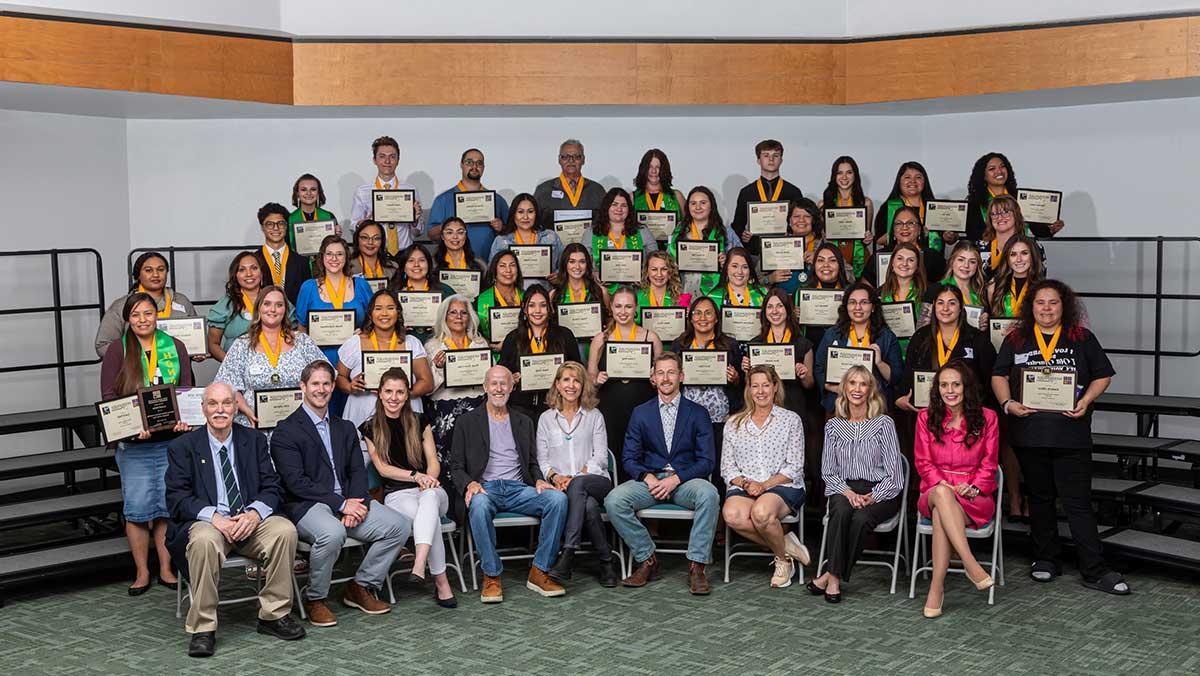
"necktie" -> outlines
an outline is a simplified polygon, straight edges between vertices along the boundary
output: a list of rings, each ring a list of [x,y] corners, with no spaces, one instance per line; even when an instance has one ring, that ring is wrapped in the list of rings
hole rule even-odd
[[[671,453],[672,448],[673,434],[676,422],[677,412],[676,401],[671,403],[661,405],[661,415],[666,448],[668,455]]]
[[[281,267],[281,254],[279,250],[272,252],[272,254],[274,261],[274,267],[282,272]]]
[[[240,493],[226,447],[222,446],[219,450],[219,455],[223,479],[225,486],[230,515],[235,515],[241,513],[243,509],[242,499]]]

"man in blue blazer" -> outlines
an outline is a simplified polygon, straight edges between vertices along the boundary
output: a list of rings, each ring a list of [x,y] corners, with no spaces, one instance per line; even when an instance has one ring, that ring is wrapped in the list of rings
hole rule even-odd
[[[377,598],[391,566],[411,531],[412,520],[370,498],[366,471],[355,426],[327,411],[334,384],[334,370],[327,361],[312,361],[301,373],[302,405],[276,427],[271,439],[271,452],[284,487],[283,510],[296,525],[300,540],[310,544],[309,583],[304,591],[303,608],[312,626],[327,627],[337,624],[336,616],[326,603],[334,567],[347,537],[370,544],[353,580],[348,583],[342,601],[346,605],[373,615],[390,612],[389,604]]]
[[[636,565],[631,575],[623,581],[625,586],[640,587],[661,577],[653,540],[636,515],[636,511],[669,501],[695,512],[688,545],[689,587],[692,594],[703,595],[710,591],[704,567],[711,559],[711,551],[720,504],[718,491],[709,480],[709,475],[716,469],[714,439],[711,419],[703,407],[684,398],[679,391],[683,375],[680,356],[668,350],[655,359],[653,380],[658,396],[634,408],[621,452],[623,465],[631,479],[611,491],[605,501],[606,510],[614,527],[631,550]]]
[[[189,656],[208,657],[215,652],[219,578],[222,564],[232,550],[259,561],[265,577],[260,594],[258,631],[289,641],[305,637],[305,630],[290,614],[293,603],[292,565],[297,545],[297,535],[294,525],[278,512],[283,492],[262,433],[233,423],[238,399],[228,384],[214,382],[205,389],[202,407],[207,424],[173,440],[169,446],[167,471],[165,477],[167,505],[172,517],[168,527],[168,544],[176,565],[191,583],[191,603],[184,629],[190,634]]]

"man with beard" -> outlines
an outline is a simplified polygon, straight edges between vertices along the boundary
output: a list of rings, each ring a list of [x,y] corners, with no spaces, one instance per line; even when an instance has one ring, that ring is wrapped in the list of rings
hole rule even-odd
[[[487,191],[481,182],[485,165],[483,152],[472,147],[463,153],[460,162],[462,178],[455,186],[438,195],[433,203],[429,217],[429,235],[432,240],[440,239],[441,224],[449,218],[457,215],[456,208],[456,194],[463,192]],[[493,240],[508,218],[509,205],[499,193],[494,193],[495,212],[493,218],[486,222],[468,222],[468,236],[473,255],[483,261],[488,260]]]

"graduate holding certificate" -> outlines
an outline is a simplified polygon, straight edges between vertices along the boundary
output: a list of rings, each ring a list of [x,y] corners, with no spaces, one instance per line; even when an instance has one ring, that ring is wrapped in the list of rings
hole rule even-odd
[[[802,198],[803,194],[799,187],[783,179],[780,175],[784,152],[783,144],[774,139],[765,139],[756,144],[755,149],[756,160],[760,170],[760,176],[739,191],[731,227],[735,235],[737,245],[746,247],[756,255],[760,250],[759,238],[755,230],[756,222],[750,208],[751,203],[771,203],[788,202]]]
[[[563,243],[552,227],[538,221],[539,209],[537,202],[531,194],[521,193],[515,197],[507,220],[492,243],[488,260],[494,259],[497,254],[514,246],[528,246],[549,247],[549,257],[546,264],[548,272],[542,275],[536,275],[534,270],[522,269],[526,287],[539,282],[548,287],[553,276],[553,271],[562,254]]]
[[[441,226],[441,237],[435,252],[433,264],[437,274],[437,280],[450,286],[456,292],[472,298],[476,298],[483,287],[480,283],[471,288],[466,287],[477,278],[469,273],[474,272],[481,281],[487,268],[484,261],[475,257],[469,246],[467,225],[457,217],[453,216],[446,219]]]
[[[145,252],[134,261],[130,296],[134,293],[146,293],[155,301],[157,319],[178,319],[198,316],[191,302],[182,294],[167,286],[170,268],[166,256],[157,252]],[[112,343],[119,342],[125,332],[126,324],[122,318],[122,313],[129,295],[114,300],[104,313],[95,338],[95,346],[98,357],[103,358]],[[201,361],[206,357],[196,356],[192,360]],[[282,239],[283,225],[279,231]]]
[[[982,271],[982,263],[978,250],[967,240],[961,240],[955,244],[951,251],[945,275],[938,284],[932,284],[926,291],[919,324],[924,325],[931,320],[931,302],[942,286],[954,286],[959,289],[967,308],[969,321],[976,329],[987,330],[988,310],[987,286]],[[978,320],[971,321],[973,316],[978,316]]]
[[[724,262],[724,251],[738,245],[740,240],[721,218],[714,195],[710,189],[704,186],[697,186],[690,191],[687,198],[685,215],[668,244],[668,251],[680,265],[682,272],[683,292],[693,295],[710,293],[719,283],[719,270]],[[700,242],[714,244],[718,250],[716,264],[704,272],[686,271],[688,266],[682,264],[679,241]]]
[[[497,255],[492,261],[485,278],[485,284],[489,285],[475,300],[479,330],[482,336],[487,339],[493,350],[498,351],[504,338],[516,325],[523,296],[523,278],[517,257],[510,251],[506,250]],[[502,315],[498,315],[510,328],[499,326],[493,329],[492,308],[503,309]]]
[[[1006,156],[997,152],[989,152],[978,159],[973,166],[968,183],[968,209],[967,238],[973,240],[986,239],[983,235],[988,217],[988,210],[994,198],[1004,195],[1016,198],[1018,188],[1013,167]],[[1036,235],[1050,237],[1056,234],[1065,227],[1065,223],[1059,218],[1053,222],[1043,225],[1044,230]]]
[[[605,195],[604,187],[598,182],[586,179],[581,173],[586,161],[585,150],[582,142],[576,139],[567,139],[559,146],[558,161],[561,171],[559,176],[545,181],[537,186],[534,192],[535,199],[542,211],[539,221],[548,224],[563,220],[555,217],[555,212],[570,212],[573,216],[568,220],[576,220],[581,212],[597,210]]]
[[[722,310],[721,324],[725,333],[744,343],[753,339],[758,333],[759,313],[766,291],[759,283],[748,251],[740,246],[728,250],[719,285],[709,294]]]
[[[384,280],[384,286],[393,277],[398,268],[397,259],[384,249],[385,233],[383,226],[371,220],[363,220],[354,234],[354,241],[350,254],[350,260],[347,266],[348,274],[370,280]]]
[[[915,209],[920,223],[925,223],[925,203],[935,199],[928,175],[923,165],[915,161],[906,161],[899,167],[892,189],[884,203],[875,216],[874,232],[876,244],[887,246],[892,242],[891,226],[897,210],[906,206]],[[957,241],[959,237],[956,233],[935,233],[929,233],[923,242],[923,248],[941,253],[946,245]]]
[[[782,288],[790,294],[794,294],[797,289],[810,283],[813,276],[813,266],[816,248],[824,241],[824,222],[822,213],[815,203],[805,197],[790,203],[788,236],[793,237],[804,237],[804,264],[793,269],[783,269],[764,272],[763,280],[768,285]]]
[[[657,242],[649,229],[638,225],[632,209],[632,198],[623,188],[613,188],[606,193],[597,211],[590,231],[585,234],[583,244],[588,247],[595,261],[602,261],[601,252],[610,253],[611,266],[616,272],[607,271],[604,264],[599,265],[600,281],[611,292],[621,283],[636,283],[641,275],[642,262],[646,253],[657,250]],[[640,258],[631,257],[628,252],[642,252]],[[631,266],[627,274],[623,275],[619,272]]]
[[[478,317],[471,301],[464,296],[456,294],[445,298],[439,308],[434,334],[425,344],[426,355],[431,355],[434,388],[427,398],[428,403],[427,418],[431,421],[438,458],[442,465],[441,483],[449,485],[449,454],[454,424],[458,417],[483,403],[484,395],[482,385],[450,387],[446,385],[445,368],[449,352],[489,347],[487,340],[478,333]]]
[[[683,214],[684,195],[678,190],[674,188],[670,162],[664,152],[657,148],[652,148],[644,153],[639,164],[637,175],[634,180],[633,204],[635,213],[649,220],[665,223],[673,216],[674,226],[682,220]],[[665,237],[661,237],[660,241],[666,242],[674,228],[673,226]]]
[[[407,292],[439,292],[443,300],[456,293],[475,297],[439,281],[439,272],[430,253],[421,244],[415,244],[400,252],[398,256],[398,269],[387,287],[396,294]],[[433,327],[406,327],[407,331],[423,343],[433,335]],[[481,280],[483,272],[476,272]]]
[[[891,402],[893,395],[893,389],[901,380],[903,368],[897,337],[885,324],[877,295],[869,284],[860,280],[847,288],[839,307],[837,323],[826,331],[817,349],[815,361],[816,379],[825,388],[822,403],[827,412],[833,411],[834,402],[839,391],[838,378],[831,378],[834,374],[829,373],[829,360],[830,348],[845,347],[871,350],[874,354],[873,371],[885,400]]]
[[[871,199],[864,194],[861,177],[856,161],[851,156],[842,156],[834,160],[831,169],[830,178],[818,207],[822,212],[826,208],[865,208],[864,224],[873,222],[874,205]],[[861,236],[854,239],[837,241],[844,259],[851,265],[855,278],[862,275],[873,238],[864,227]]]
[[[431,240],[440,240],[442,223],[454,216],[467,223],[470,248],[476,258],[485,259],[490,252],[493,239],[502,228],[509,215],[509,206],[504,197],[495,191],[487,189],[481,182],[485,169],[485,160],[482,150],[471,148],[463,152],[460,158],[461,179],[454,186],[437,195],[431,207],[428,219],[428,235]],[[459,193],[469,193],[460,198]]]
[[[896,408],[915,414],[920,407],[916,405],[914,394],[914,371],[934,372],[953,360],[960,360],[973,371],[980,390],[977,398],[989,407],[996,408],[996,403],[991,397],[989,382],[995,358],[995,352],[986,333],[969,325],[966,320],[961,291],[955,286],[939,286],[932,304],[933,322],[918,329],[907,346],[904,377],[896,392],[902,394],[896,400]],[[933,384],[931,380],[922,385]]]
[[[419,230],[422,217],[422,206],[415,186],[403,182],[396,174],[400,154],[398,141],[389,136],[381,136],[372,142],[372,158],[377,170],[377,176],[370,182],[359,185],[353,195],[351,222],[355,229],[364,220],[370,219],[384,225],[386,235],[385,250],[393,255],[412,244],[414,230]],[[412,221],[392,221],[374,213],[375,198],[408,190],[412,195]]]
[[[253,308],[261,288],[269,283],[269,279],[264,283],[267,274],[267,264],[258,250],[238,252],[231,261],[225,288],[225,295],[212,306],[208,313],[208,350],[216,361],[223,360],[226,352],[234,340],[245,333],[253,318]]]
[[[798,321],[801,325],[806,337],[815,345],[819,343],[827,328],[837,322],[836,310],[841,301],[833,302],[836,295],[829,292],[843,290],[853,283],[837,245],[832,242],[822,242],[817,248],[814,254],[813,274],[808,284],[800,287],[794,295]],[[819,295],[828,298],[819,298],[817,302],[805,303],[805,290],[814,290],[821,293],[806,295],[810,300]]]
[[[537,418],[547,408],[546,399],[558,367],[567,362],[582,363],[576,337],[570,330],[559,325],[557,313],[545,288],[538,283],[526,290],[517,327],[506,336],[501,347],[498,364],[507,367],[513,374],[515,384],[508,403],[521,409],[533,418]]]
[[[648,256],[642,279],[642,283],[637,292],[638,316],[637,320],[639,324],[655,332],[662,339],[670,341],[682,334],[686,323],[686,308],[690,303],[691,295],[683,292],[682,281],[677,264],[667,251],[655,251]]]
[[[902,243],[896,245],[889,263],[885,279],[879,290],[881,301],[884,305],[885,321],[888,313],[887,306],[907,303],[911,311],[904,320],[906,331],[899,331],[892,325],[893,332],[898,334],[902,353],[907,350],[910,338],[916,327],[927,285],[924,269],[920,263],[921,251],[915,243]],[[910,321],[913,326],[906,326]]]
[[[784,407],[807,418],[807,401],[806,390],[811,390],[814,384],[814,362],[813,345],[804,335],[796,321],[791,297],[781,288],[772,288],[765,296],[760,314],[761,328],[760,333],[748,348],[742,364],[743,372],[761,363],[775,366],[781,379],[785,399]],[[792,347],[790,357],[780,351],[784,347]],[[760,354],[754,354],[757,347]]]
[[[609,310],[610,298],[608,292],[598,283],[591,255],[586,247],[577,241],[566,244],[558,261],[557,284],[551,291],[551,299],[556,307],[584,304],[599,304],[601,327],[606,326],[610,320]],[[596,333],[582,335],[574,332],[582,350],[581,354],[586,354],[586,349]]]
[[[342,229],[333,213],[323,208],[326,203],[326,197],[320,180],[311,173],[304,173],[294,183],[292,192],[291,203],[296,209],[288,215],[288,222],[289,226],[287,234],[289,247],[293,250],[297,249],[294,226],[298,223],[334,222],[334,234],[342,236]]]

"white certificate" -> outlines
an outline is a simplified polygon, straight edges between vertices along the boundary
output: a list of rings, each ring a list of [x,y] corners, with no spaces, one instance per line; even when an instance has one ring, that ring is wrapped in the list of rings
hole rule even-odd
[[[453,387],[466,386],[475,387],[482,386],[486,377],[486,373],[491,366],[491,350],[487,348],[473,348],[460,350],[451,350],[446,352],[444,370],[446,387]]]
[[[1026,222],[1049,225],[1060,219],[1062,200],[1062,192],[1054,190],[1018,189],[1016,197],[1023,217]]]
[[[260,390],[254,393],[254,414],[258,421],[257,430],[273,429],[282,421],[292,414],[302,404],[303,396],[298,387],[289,389],[269,390]]]
[[[686,325],[687,309],[680,306],[662,306],[658,307],[641,307],[641,323],[644,328],[655,333],[661,341],[666,342],[674,340],[684,332]]]
[[[583,302],[585,303],[562,304],[557,306],[559,325],[571,331],[577,339],[586,340],[602,332],[602,308],[600,302]]]
[[[864,366],[868,371],[872,371],[874,358],[874,351],[868,348],[860,348],[845,346],[830,345],[827,349],[826,372],[825,383],[840,384],[843,376],[852,366],[859,365]]]
[[[361,369],[366,387],[369,391],[377,391],[384,373],[392,368],[401,368],[412,385],[412,352],[408,350],[401,350],[387,351],[381,350],[379,351],[362,351],[362,368]]]
[[[726,369],[728,362],[728,353],[723,350],[696,350],[684,349],[682,353],[684,380],[684,384],[693,386],[708,385],[726,385],[728,381]]]
[[[876,278],[877,282],[876,287],[882,287],[887,278],[887,273],[893,254],[892,252],[876,252]]]
[[[965,233],[967,220],[968,206],[967,201],[930,200],[925,203],[925,228],[930,231]]]
[[[443,269],[438,272],[440,282],[450,287],[455,293],[473,300],[478,296],[480,290],[481,272],[473,270],[447,270]]]
[[[1047,369],[1023,369],[1021,375],[1021,402],[1024,406],[1040,411],[1071,411],[1075,409],[1076,373],[1055,371]]]
[[[574,210],[555,210],[553,214],[554,229],[564,243],[581,241],[584,237],[585,233],[591,229],[591,220],[593,216],[593,211],[586,209],[576,209]]]
[[[552,259],[551,252],[553,248],[549,245],[517,245],[509,245],[509,250],[513,252],[518,261],[519,269],[526,280],[533,279],[545,279],[550,276],[552,268]]]
[[[780,235],[787,234],[789,210],[789,202],[747,202],[747,228],[752,235]]]
[[[303,222],[297,222],[292,225],[297,253],[308,256],[315,255],[319,252],[321,244],[325,237],[336,234],[336,221],[330,220],[325,221]]]
[[[340,310],[311,310],[308,316],[307,332],[316,344],[320,347],[330,347],[339,346],[355,333],[355,312]]]
[[[800,289],[798,293],[799,300],[798,305],[800,316],[800,323],[809,326],[825,326],[837,324],[838,312],[845,290],[819,289]]]
[[[862,207],[848,207],[846,208],[825,208],[825,238],[832,240],[860,240],[867,236],[867,228],[866,209]]]
[[[744,342],[753,340],[759,335],[761,327],[760,317],[761,311],[761,306],[722,306],[721,311],[721,327],[723,332],[739,341]]]
[[[748,349],[750,366],[754,367],[761,364],[773,366],[781,380],[796,380],[796,351],[794,345],[788,344],[764,344],[751,344]]]
[[[370,277],[364,277],[365,280],[373,293],[374,293],[386,288],[390,280],[386,277],[380,277],[376,278]]]
[[[986,330],[986,326],[981,325],[981,321],[984,308],[980,306],[968,305],[963,306],[967,323],[970,326],[980,330]]]
[[[205,425],[207,421],[203,412],[204,387],[191,387],[189,388],[175,388],[177,410],[179,421],[194,427]]]
[[[909,338],[914,334],[916,329],[915,324],[916,320],[915,303],[908,301],[901,302],[882,303],[881,308],[884,320],[887,325],[898,338]]]
[[[521,311],[521,307],[492,307],[488,309],[489,327],[489,342],[496,343],[501,343],[508,334],[517,328]]]
[[[105,439],[108,443],[134,438],[147,429],[143,417],[138,394],[96,403],[95,407]]]
[[[168,319],[159,319],[156,324],[159,329],[181,342],[190,356],[199,356],[209,354],[207,339],[207,319],[199,317]]]
[[[792,236],[783,236],[781,237],[766,237],[761,240],[761,264],[764,271],[786,270],[791,271],[804,269],[806,265],[805,261],[806,245],[804,237]]]
[[[936,371],[918,370],[913,371],[913,387],[911,400],[911,404],[917,408],[927,408],[929,405],[932,386],[936,375]]]
[[[677,242],[677,262],[681,272],[690,272],[713,273],[718,271],[720,248],[718,243],[706,240],[701,241],[680,239]]]
[[[599,265],[601,281],[607,284],[618,283],[639,283],[641,278],[643,253],[639,250],[611,249],[601,249]]]
[[[606,359],[605,370],[610,379],[640,379],[644,380],[650,378],[652,367],[652,343],[643,341],[618,341],[608,340],[605,344],[605,355]]]
[[[385,223],[415,223],[415,191],[410,189],[402,190],[372,190],[373,218],[376,222]]]
[[[1017,318],[1001,317],[990,317],[988,323],[991,342],[995,350],[999,352],[1004,339],[1011,330],[1018,320]]]
[[[470,191],[455,193],[455,215],[465,223],[489,223],[496,218],[496,192],[489,190],[482,191]]]
[[[436,323],[436,315],[442,299],[442,292],[401,291],[397,294],[402,310],[405,327],[432,328]]]
[[[557,369],[564,363],[565,355],[560,354],[551,354],[524,355],[519,357],[520,384],[522,391],[536,391],[549,390],[553,384]]]
[[[658,241],[667,241],[674,232],[677,224],[677,215],[675,211],[637,211],[637,223],[647,228]]]

